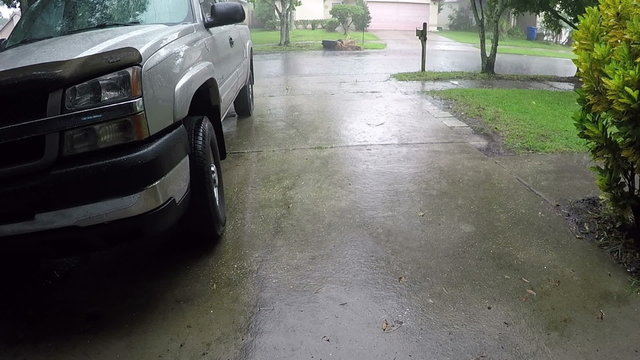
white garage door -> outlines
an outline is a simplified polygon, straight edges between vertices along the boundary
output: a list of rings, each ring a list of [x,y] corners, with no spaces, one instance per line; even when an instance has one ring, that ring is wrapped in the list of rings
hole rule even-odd
[[[429,16],[429,4],[375,2],[369,1],[368,4],[372,20],[369,28],[373,30],[414,30],[422,27],[422,22],[428,22]]]

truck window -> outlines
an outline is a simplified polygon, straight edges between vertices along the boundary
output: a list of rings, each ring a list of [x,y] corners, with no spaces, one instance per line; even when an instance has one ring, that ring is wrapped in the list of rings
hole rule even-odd
[[[107,27],[143,24],[176,24],[194,21],[189,0],[119,0],[115,1],[95,0],[39,0],[34,3],[23,15],[13,32],[7,40],[5,49],[18,44],[36,41],[47,38],[61,36],[77,32]]]

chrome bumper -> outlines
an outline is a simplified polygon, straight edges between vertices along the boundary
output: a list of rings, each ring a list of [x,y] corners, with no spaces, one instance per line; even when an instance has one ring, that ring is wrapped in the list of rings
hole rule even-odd
[[[7,236],[24,234],[75,226],[84,227],[110,222],[143,214],[160,207],[169,201],[174,199],[178,204],[182,201],[188,192],[189,182],[189,160],[186,156],[171,170],[163,177],[140,192],[120,198],[117,198],[70,208],[36,214],[33,220],[16,223],[0,225],[0,236]]]

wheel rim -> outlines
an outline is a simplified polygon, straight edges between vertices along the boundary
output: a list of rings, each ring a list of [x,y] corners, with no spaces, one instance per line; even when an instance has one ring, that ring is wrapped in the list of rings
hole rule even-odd
[[[219,206],[219,184],[218,171],[216,166],[214,162],[210,166],[210,174],[212,178],[212,184],[213,184],[212,188],[215,201],[217,206]]]

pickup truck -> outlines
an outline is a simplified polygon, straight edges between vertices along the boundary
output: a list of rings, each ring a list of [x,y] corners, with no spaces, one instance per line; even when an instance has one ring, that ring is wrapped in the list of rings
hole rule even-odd
[[[250,116],[254,110],[252,45],[243,7],[240,3],[211,0],[38,0],[26,10],[10,36],[0,41],[0,237],[26,251],[35,244],[63,248],[83,247],[88,244],[112,244],[124,239],[161,231],[179,222],[185,222],[188,232],[202,239],[214,241],[222,234],[226,219],[221,162],[227,155],[221,122],[233,106],[238,116]]]

